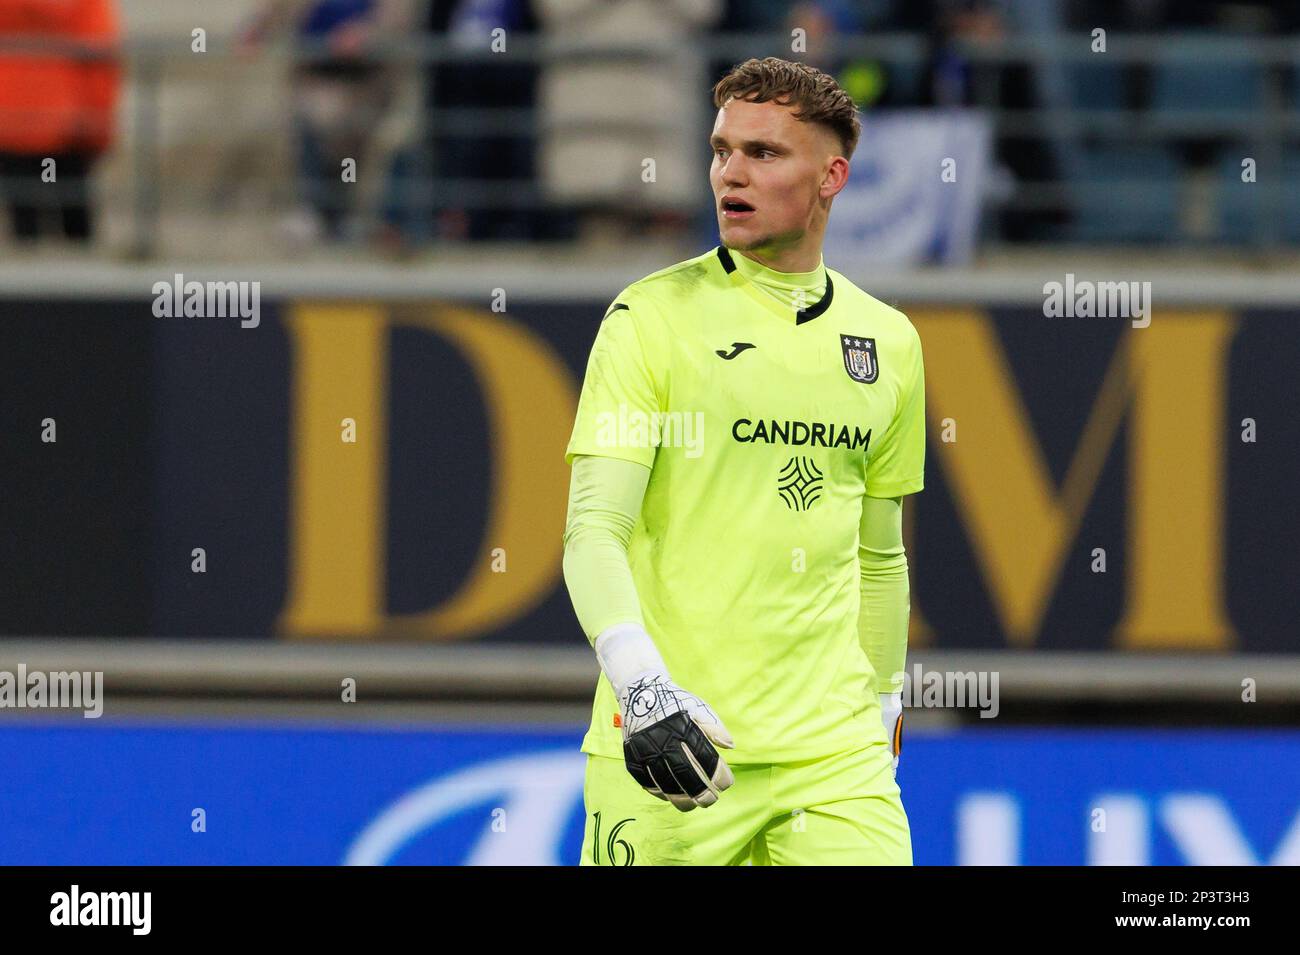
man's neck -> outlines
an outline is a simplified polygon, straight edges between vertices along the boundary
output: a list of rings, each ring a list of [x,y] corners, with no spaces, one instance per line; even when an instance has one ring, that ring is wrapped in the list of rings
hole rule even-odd
[[[822,254],[820,248],[810,249],[790,249],[775,253],[760,251],[740,251],[739,254],[773,271],[785,273],[805,273],[817,269],[822,260]]]

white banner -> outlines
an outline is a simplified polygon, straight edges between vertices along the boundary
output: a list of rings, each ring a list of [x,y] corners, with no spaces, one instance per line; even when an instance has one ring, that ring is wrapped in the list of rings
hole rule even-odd
[[[981,201],[987,183],[992,131],[986,116],[966,110],[907,110],[864,116],[862,136],[852,161],[848,183],[834,201],[824,244],[839,269],[861,265],[902,267],[936,263],[960,265],[972,260]]]

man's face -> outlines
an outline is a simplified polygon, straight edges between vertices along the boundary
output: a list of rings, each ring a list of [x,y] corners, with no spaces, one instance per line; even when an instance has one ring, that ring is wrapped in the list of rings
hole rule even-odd
[[[839,153],[835,137],[818,125],[797,120],[792,108],[772,102],[758,103],[732,99],[719,109],[711,140],[713,155],[710,176],[722,245],[744,251],[776,251],[799,242],[810,229],[821,211],[822,188],[831,159]],[[733,199],[748,205],[749,209],[731,209]]]

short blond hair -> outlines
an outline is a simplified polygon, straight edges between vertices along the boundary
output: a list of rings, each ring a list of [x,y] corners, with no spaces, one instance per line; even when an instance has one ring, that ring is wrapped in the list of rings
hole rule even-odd
[[[780,105],[795,107],[795,119],[819,124],[833,132],[839,139],[845,158],[851,158],[860,137],[861,125],[857,109],[852,99],[829,74],[808,65],[771,56],[762,59],[752,58],[734,67],[713,88],[714,106],[720,108],[731,98],[758,103],[774,101]]]

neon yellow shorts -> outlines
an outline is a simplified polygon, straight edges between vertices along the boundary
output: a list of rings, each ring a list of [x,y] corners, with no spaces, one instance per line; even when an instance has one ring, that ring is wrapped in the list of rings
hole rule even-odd
[[[801,762],[732,765],[736,781],[713,805],[684,812],[644,791],[626,770],[623,760],[589,754],[584,786],[586,821],[580,865],[912,865],[910,828],[890,766],[892,759],[884,742],[856,751]]]

